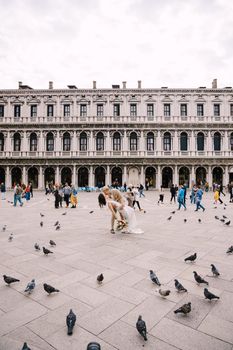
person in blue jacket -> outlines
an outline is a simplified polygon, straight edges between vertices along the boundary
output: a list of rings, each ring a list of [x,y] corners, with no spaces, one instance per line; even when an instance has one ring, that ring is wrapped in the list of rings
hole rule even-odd
[[[179,211],[182,205],[186,211],[185,196],[185,191],[184,186],[180,186],[178,193],[178,195],[177,200],[179,205],[178,209]]]

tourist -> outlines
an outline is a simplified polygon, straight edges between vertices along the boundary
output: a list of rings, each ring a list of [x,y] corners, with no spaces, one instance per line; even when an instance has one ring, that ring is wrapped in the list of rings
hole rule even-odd
[[[182,206],[184,207],[184,210],[186,210],[185,197],[185,193],[184,186],[180,186],[180,188],[178,192],[177,200],[179,205],[178,208],[179,211]]]
[[[139,192],[138,187],[134,187],[132,188],[133,196],[133,206],[134,210],[135,208],[134,206],[136,202],[137,205],[139,210],[142,211],[144,210],[140,207],[139,198]]]
[[[141,198],[142,196],[145,197],[144,191],[144,187],[141,183],[138,189],[139,193],[139,197]]]
[[[164,198],[163,188],[161,185],[159,194],[158,205],[161,204],[159,203],[163,204]]]
[[[59,203],[60,207],[62,207],[63,197],[64,196],[63,189],[62,185],[60,184],[58,191],[59,193],[59,197],[60,195],[59,199]]]
[[[196,210],[194,211],[198,211],[200,207],[201,209],[202,207],[202,209],[204,213],[205,209],[203,205],[201,204],[203,193],[203,189],[202,191],[201,186],[198,186],[198,190],[197,188],[195,203],[196,201]]]
[[[195,204],[196,196],[197,189],[196,185],[193,185],[192,190],[191,188],[190,201],[191,204]]]
[[[128,191],[127,190],[127,185],[125,181],[123,187],[124,192]]]
[[[50,192],[50,190],[48,182],[46,182],[45,189],[45,195],[49,194]]]
[[[23,203],[21,198],[22,194],[23,191],[21,186],[19,184],[16,184],[15,188],[14,186],[14,207],[18,206],[17,205],[18,200],[20,204],[20,206],[23,206]]]
[[[55,197],[55,208],[58,209],[59,207],[60,200],[59,187],[57,184],[55,187],[54,195]]]
[[[2,182],[0,187],[1,191],[2,200],[5,200],[6,198],[6,187],[4,183]]]
[[[66,208],[70,207],[69,206],[69,202],[71,191],[71,189],[69,185],[67,184],[69,183],[65,183],[65,185],[63,189],[64,196],[64,200],[66,204]]]
[[[71,199],[70,197],[71,204],[71,208],[76,208],[78,202],[77,198],[78,192],[74,185],[72,186],[71,187]]]
[[[128,205],[129,206],[133,208],[133,204],[134,196],[132,189],[133,186],[130,184],[129,183],[128,187],[125,197],[127,199]]]
[[[30,200],[30,185],[27,185],[24,191],[24,196],[27,202],[28,201]]]
[[[149,179],[146,179],[145,184],[146,191],[150,190],[149,189],[149,186],[150,184],[148,180]]]
[[[171,204],[173,199],[175,204],[176,202],[176,196],[177,192],[175,187],[173,183],[170,189],[171,197],[170,202]]]
[[[223,191],[223,187],[222,182],[219,187],[219,191],[221,195],[222,193],[225,197],[225,193]]]
[[[30,190],[30,195],[32,199],[33,197],[33,187],[32,182],[29,182]]]

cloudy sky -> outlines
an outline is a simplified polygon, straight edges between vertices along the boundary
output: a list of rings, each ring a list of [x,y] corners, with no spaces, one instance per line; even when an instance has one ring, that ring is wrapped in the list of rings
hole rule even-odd
[[[127,81],[127,87],[137,87],[137,80],[142,80],[142,87],[196,87],[203,86],[210,87],[213,78],[218,78],[219,87],[233,86],[233,0],[228,0],[0,0],[1,19],[0,24],[0,88],[16,88],[19,80],[35,88],[47,88],[49,79],[54,82],[54,87],[61,88],[73,83],[80,88],[92,87],[92,81],[97,80],[97,87],[109,87],[113,84],[119,84],[123,81]]]

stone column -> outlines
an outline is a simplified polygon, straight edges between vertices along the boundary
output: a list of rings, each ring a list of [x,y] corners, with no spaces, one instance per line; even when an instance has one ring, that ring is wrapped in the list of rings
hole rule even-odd
[[[190,185],[191,187],[196,183],[195,174],[195,170],[193,164],[191,167],[190,179],[189,183],[190,181]]]
[[[123,147],[122,148],[123,152],[127,152],[128,150],[128,140],[126,131],[125,130],[123,137],[123,146],[122,144]]]
[[[161,132],[159,129],[158,134],[156,142],[157,140],[157,148],[156,146],[159,156],[161,153],[162,147],[162,143]]]
[[[56,167],[55,182],[56,184],[60,184],[60,179],[59,170],[59,166]]]
[[[145,188],[145,179],[144,166],[141,166],[140,182]]]
[[[161,172],[161,167],[159,164],[157,168],[158,168],[157,176],[156,187],[158,190],[160,190],[161,185],[162,181]]]
[[[225,170],[223,178],[223,186],[227,186],[229,182],[229,172],[228,165],[225,165]]]
[[[42,190],[44,188],[43,177],[43,171],[42,166],[40,166],[39,171],[38,185],[38,189]]]
[[[107,165],[107,170],[105,178],[105,185],[111,185],[110,176],[110,167],[111,166]]]
[[[75,185],[76,185],[76,165],[73,165],[72,181],[72,184]]]
[[[178,144],[178,135],[177,131],[174,131],[174,134],[172,138],[172,151],[173,155],[179,154],[178,153],[179,149]]]
[[[208,167],[208,169],[207,180],[209,184],[209,188],[212,189],[213,185],[213,178],[210,164]]]
[[[22,180],[23,184],[27,185],[25,184],[27,184],[26,173],[26,168],[27,167],[23,166]]]
[[[179,180],[178,178],[178,174],[177,165],[175,165],[174,169],[174,173],[173,182],[175,186],[176,184],[179,185],[178,181],[179,183],[178,179]]]
[[[90,187],[94,187],[94,176],[93,171],[93,167],[91,164],[89,174],[89,185]]]
[[[7,189],[10,189],[11,187],[11,179],[9,166],[7,166],[6,169],[6,184],[5,184]]]
[[[126,183],[127,185],[127,168],[124,164],[123,171],[123,173],[122,184]]]

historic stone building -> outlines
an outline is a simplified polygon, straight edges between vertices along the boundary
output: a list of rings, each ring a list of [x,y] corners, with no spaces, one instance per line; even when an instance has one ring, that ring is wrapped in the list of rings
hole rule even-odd
[[[9,189],[16,182],[33,182],[35,188],[44,188],[46,181],[75,183],[79,186],[99,186],[117,181],[121,183],[145,184],[145,178],[149,181],[151,186],[156,188],[167,187],[172,183],[208,182],[211,187],[213,182],[227,184],[233,180],[233,91],[232,87],[218,88],[216,78],[211,87],[173,89],[165,87],[150,89],[143,89],[139,80],[137,88],[127,88],[124,81],[122,87],[114,84],[111,89],[98,89],[94,81],[92,89],[80,89],[70,84],[67,89],[54,89],[51,81],[48,89],[34,89],[19,82],[19,89],[0,90],[0,181],[4,181]]]

